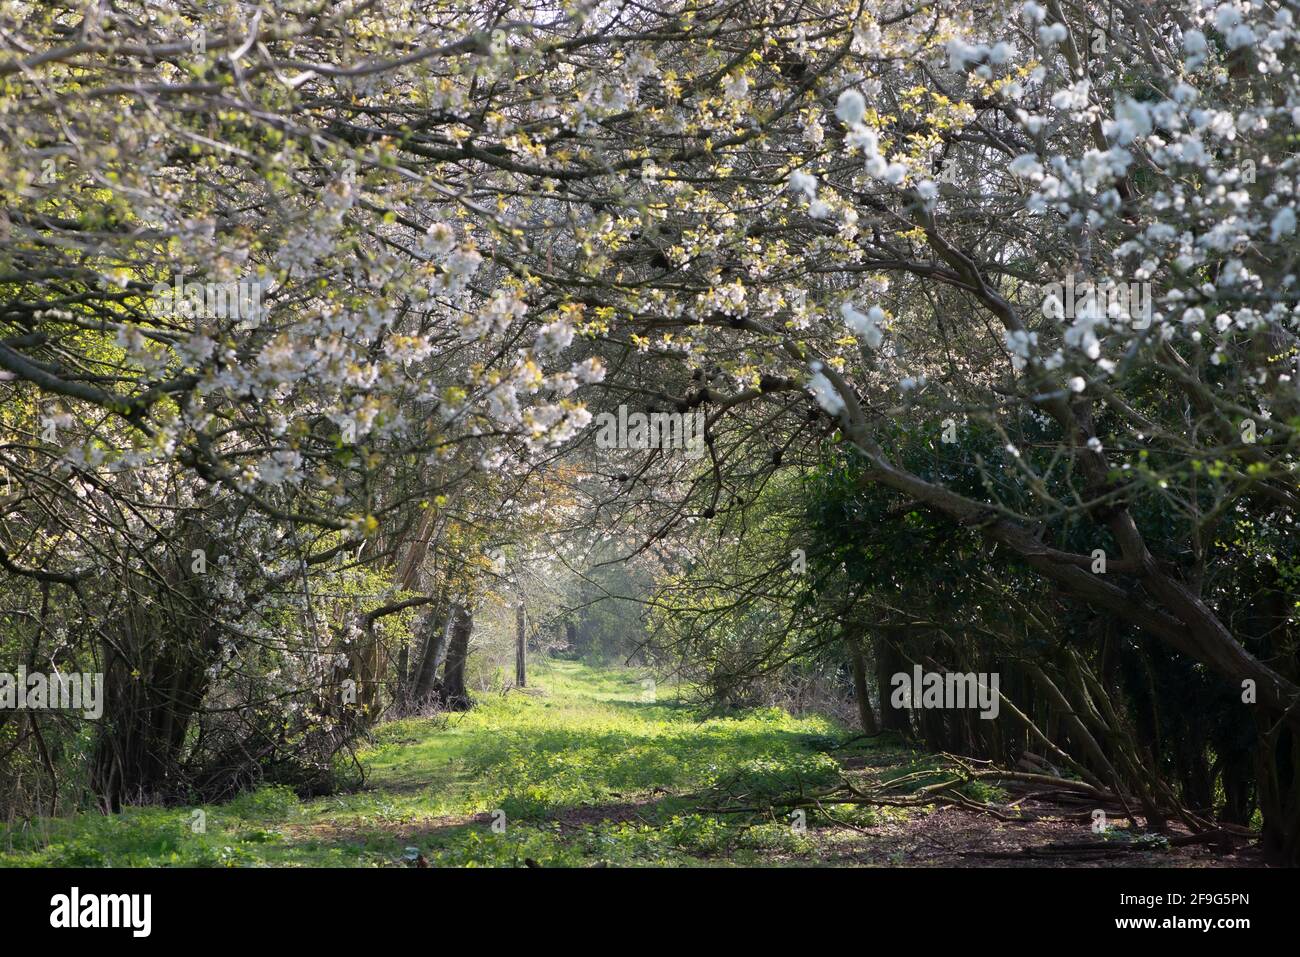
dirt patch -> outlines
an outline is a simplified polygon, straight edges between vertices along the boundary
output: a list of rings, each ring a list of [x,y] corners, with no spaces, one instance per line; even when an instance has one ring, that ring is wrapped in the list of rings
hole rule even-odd
[[[1113,848],[1093,849],[1101,841],[1088,825],[1063,817],[1039,816],[1035,821],[1003,822],[990,815],[957,807],[939,806],[930,811],[915,812],[905,820],[887,822],[846,835],[843,829],[826,828],[811,832],[820,845],[820,864],[841,865],[929,867],[1216,868],[1265,866],[1256,848],[1239,846],[1229,852],[1213,846],[1196,845],[1183,847],[1136,845],[1121,828],[1112,831],[1109,841]]]
[[[653,799],[640,801],[584,806],[563,809],[548,816],[547,820],[554,821],[562,826],[581,827],[589,827],[607,822],[612,824],[637,823],[655,826],[649,812],[660,802]]]
[[[412,822],[378,820],[352,823],[326,822],[316,822],[308,824],[285,824],[277,829],[288,838],[295,840],[314,840],[327,843],[358,842],[377,832],[415,841],[425,838],[433,837],[474,824],[491,824],[491,815],[487,814],[471,815],[449,815]]]

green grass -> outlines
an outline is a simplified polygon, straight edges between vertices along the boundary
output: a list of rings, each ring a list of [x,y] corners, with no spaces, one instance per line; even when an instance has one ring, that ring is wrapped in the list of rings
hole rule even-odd
[[[196,808],[131,808],[112,818],[89,814],[0,828],[0,866],[403,866],[404,848],[415,847],[432,866],[569,865],[812,863],[813,840],[772,813],[718,815],[706,810],[723,793],[747,806],[761,807],[768,798],[827,783],[837,774],[837,762],[825,752],[850,733],[822,717],[793,717],[777,708],[704,719],[661,687],[656,702],[645,701],[639,674],[596,670],[574,662],[538,662],[528,692],[479,697],[473,710],[448,720],[410,719],[382,724],[359,755],[369,775],[362,791],[306,801],[283,789],[266,788],[225,804]],[[196,811],[202,811],[204,830],[195,833]]]

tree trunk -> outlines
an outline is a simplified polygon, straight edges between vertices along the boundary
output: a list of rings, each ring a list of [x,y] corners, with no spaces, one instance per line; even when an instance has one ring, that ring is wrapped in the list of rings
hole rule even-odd
[[[891,701],[893,688],[891,682],[892,674],[907,670],[906,663],[893,643],[892,638],[893,629],[886,628],[879,636],[876,643],[877,680],[881,706],[881,719],[880,726],[886,731],[896,731],[908,736],[912,734],[909,708],[894,708]]]
[[[473,611],[469,607],[459,604],[453,604],[451,619],[451,636],[448,644],[447,659],[442,688],[445,707],[451,710],[468,710],[470,702],[465,683],[465,675],[469,641],[473,627]]]
[[[848,642],[852,663],[854,688],[860,720],[863,732],[869,735],[876,735],[879,729],[872,708],[868,691],[867,670],[862,638],[854,637]]]
[[[1262,733],[1256,756],[1256,768],[1259,805],[1263,818],[1262,847],[1267,859],[1286,866],[1300,866],[1300,742],[1287,726],[1277,724]]]
[[[412,701],[418,705],[437,692],[436,678],[437,672],[447,651],[447,615],[441,608],[434,607],[424,618],[421,625],[422,651],[419,667],[415,677],[412,692]]]
[[[155,642],[127,642],[120,644],[140,653],[135,659],[124,658],[110,645],[105,646],[104,716],[98,724],[90,784],[105,810],[119,812],[125,803],[174,797],[183,786],[178,774],[187,731],[200,708],[207,688],[206,667],[211,658],[178,640],[159,653]]]

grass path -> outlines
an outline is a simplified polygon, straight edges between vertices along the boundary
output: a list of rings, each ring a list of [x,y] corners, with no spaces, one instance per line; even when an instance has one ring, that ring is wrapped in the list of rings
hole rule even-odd
[[[733,777],[758,791],[783,789],[800,780],[813,784],[835,774],[835,761],[820,750],[845,733],[822,718],[795,718],[775,708],[702,721],[663,687],[651,703],[636,673],[594,670],[575,662],[538,662],[528,692],[480,697],[471,712],[444,720],[408,719],[383,724],[360,755],[369,775],[361,792],[303,801],[281,788],[266,788],[228,803],[197,808],[130,808],[115,818],[89,814],[0,829],[0,865],[131,866],[287,865],[366,866],[401,864],[405,848],[416,847],[431,865],[514,865],[529,860],[545,865],[668,863],[750,862],[772,853],[798,854],[806,840],[781,821],[741,829],[693,810],[695,795]],[[493,820],[504,821],[504,834],[493,830]]]
[[[793,717],[780,709],[757,709],[735,717],[703,718],[661,686],[652,701],[633,671],[598,671],[574,662],[538,662],[528,691],[478,697],[474,710],[445,719],[407,719],[383,724],[359,755],[369,775],[364,790],[304,802],[284,788],[264,788],[225,804],[194,808],[130,808],[114,818],[93,814],[0,827],[0,866],[406,866],[410,848],[431,866],[581,866],[801,864],[972,865],[972,854],[1088,835],[1086,825],[1061,816],[1018,825],[956,808],[913,810],[840,806],[825,809],[833,821],[813,815],[804,829],[770,813],[722,815],[708,811],[724,796],[731,803],[762,808],[768,800],[833,782],[843,770],[868,785],[882,776],[925,767],[931,759],[896,743],[878,742],[839,747],[854,733],[821,717]],[[1216,862],[1157,849],[1127,856],[1127,864],[1183,866]]]

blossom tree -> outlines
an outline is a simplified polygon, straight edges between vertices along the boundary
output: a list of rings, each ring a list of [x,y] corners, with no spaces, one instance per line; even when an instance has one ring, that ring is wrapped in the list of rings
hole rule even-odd
[[[862,481],[983,537],[990,563],[1015,563],[1238,688],[1258,721],[1262,803],[1270,846],[1295,858],[1300,730],[1293,608],[1273,609],[1267,641],[1246,640],[1228,610],[1244,563],[1262,568],[1268,592],[1286,594],[1293,572],[1286,544],[1295,519],[1297,142],[1300,108],[1295,4],[1270,0],[1036,3],[880,0],[447,4],[410,0],[342,4],[94,4],[78,12],[15,0],[1,20],[0,368],[5,378],[5,511],[0,565],[42,587],[75,588],[108,567],[136,573],[160,554],[188,558],[208,535],[239,535],[249,593],[275,592],[356,559],[398,562],[428,510],[484,476],[530,475],[554,450],[582,436],[593,412],[623,404],[705,416],[706,455],[602,476],[656,517],[655,536],[683,533],[740,500],[796,446],[830,436],[858,457]],[[933,452],[927,465],[898,453],[919,436]],[[997,435],[997,463],[970,434]]]

